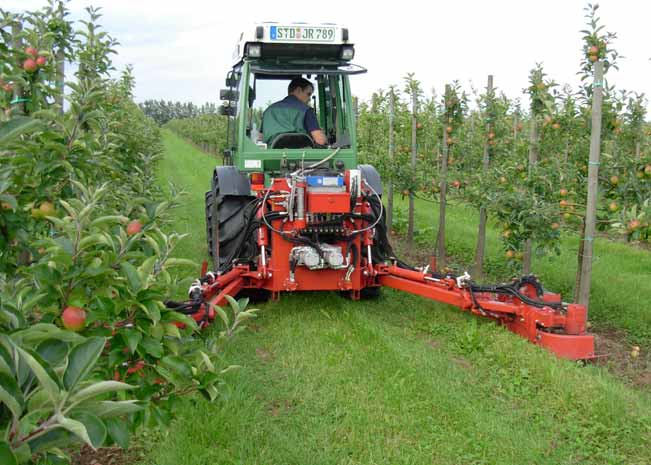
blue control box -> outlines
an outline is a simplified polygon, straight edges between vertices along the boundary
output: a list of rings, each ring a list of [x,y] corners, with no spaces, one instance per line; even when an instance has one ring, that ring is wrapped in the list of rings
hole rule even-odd
[[[307,176],[306,178],[307,186],[312,187],[342,187],[344,184],[344,178],[341,176]]]

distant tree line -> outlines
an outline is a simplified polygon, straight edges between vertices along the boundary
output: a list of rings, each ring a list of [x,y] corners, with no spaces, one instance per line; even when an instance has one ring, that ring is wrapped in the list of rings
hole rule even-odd
[[[162,125],[173,119],[180,119],[193,118],[204,115],[212,115],[217,114],[217,105],[214,103],[205,103],[199,106],[191,102],[176,102],[150,99],[138,104],[145,114],[151,117],[160,125]]]

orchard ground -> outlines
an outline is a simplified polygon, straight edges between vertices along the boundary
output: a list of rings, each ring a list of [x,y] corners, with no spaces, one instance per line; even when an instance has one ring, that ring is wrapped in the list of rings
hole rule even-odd
[[[445,306],[387,289],[379,299],[369,302],[347,302],[334,293],[284,295],[280,301],[261,305],[260,317],[249,331],[227,348],[226,359],[244,367],[226,376],[222,400],[211,404],[197,398],[183,402],[170,432],[147,446],[146,464],[255,463],[542,463],[648,463],[651,453],[646,446],[650,438],[651,396],[599,366],[582,366],[558,359],[497,326]],[[217,160],[191,147],[169,132],[163,132],[166,153],[158,175],[162,184],[172,179],[188,192],[173,228],[192,234],[177,253],[200,262],[204,257],[203,195]],[[616,296],[597,286],[595,299],[603,308],[592,312],[595,328],[626,328],[618,324],[634,317],[607,318],[610,303],[635,315],[641,308],[625,308],[626,299],[644,299],[645,287],[625,277],[634,274],[643,251],[605,241],[596,245],[605,269],[624,274]],[[463,262],[474,246],[475,214],[461,206],[450,208],[449,249],[456,262]],[[552,262],[541,258],[534,263],[545,284],[552,289],[570,290],[574,267],[569,262],[576,239],[565,240],[563,254]],[[429,236],[424,226],[435,227],[433,205],[419,202],[417,212],[423,238]],[[491,278],[506,268],[497,243],[489,243],[489,266]],[[425,238],[419,246],[426,250],[432,245]]]

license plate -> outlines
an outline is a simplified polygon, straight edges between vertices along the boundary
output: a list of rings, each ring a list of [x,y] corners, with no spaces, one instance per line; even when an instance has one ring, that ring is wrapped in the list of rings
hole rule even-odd
[[[270,39],[273,41],[284,41],[293,42],[297,41],[314,42],[333,42],[335,39],[335,28],[331,27],[315,27],[293,26],[270,26]]]

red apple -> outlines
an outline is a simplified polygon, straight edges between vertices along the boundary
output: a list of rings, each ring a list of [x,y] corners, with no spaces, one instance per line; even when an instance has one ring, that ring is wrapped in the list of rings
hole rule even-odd
[[[27,72],[32,73],[36,71],[38,67],[38,66],[35,60],[31,58],[29,58],[23,61],[23,69]]]
[[[628,229],[631,231],[635,231],[639,228],[641,224],[639,220],[636,219],[632,219],[628,224]]]
[[[38,50],[35,48],[30,46],[25,49],[25,53],[35,58],[38,56]]]
[[[142,223],[138,220],[133,220],[128,224],[126,229],[127,235],[132,236],[141,232],[142,228]]]
[[[36,64],[40,67],[42,67],[46,65],[47,61],[47,57],[43,56],[38,56],[40,57],[36,58]]]
[[[78,331],[82,329],[85,325],[86,319],[86,313],[84,309],[78,307],[70,306],[65,308],[62,314],[62,318],[63,324],[66,329],[74,331]]]

